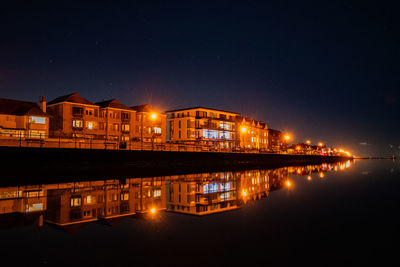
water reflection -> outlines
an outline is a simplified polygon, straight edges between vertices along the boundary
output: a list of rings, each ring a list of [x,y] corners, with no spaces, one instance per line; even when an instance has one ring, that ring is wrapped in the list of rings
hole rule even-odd
[[[40,227],[45,223],[63,227],[97,221],[107,222],[113,219],[128,216],[141,216],[145,214],[153,214],[162,211],[194,215],[206,215],[235,210],[250,202],[265,199],[272,192],[287,187],[293,186],[295,176],[302,176],[311,182],[313,173],[320,178],[324,178],[326,172],[343,170],[350,167],[351,161],[339,163],[297,167],[288,167],[270,170],[252,170],[237,172],[227,172],[192,174],[145,178],[129,178],[122,180],[104,180],[67,183],[21,186],[0,188],[0,222],[9,226],[18,225],[21,221],[34,222]]]

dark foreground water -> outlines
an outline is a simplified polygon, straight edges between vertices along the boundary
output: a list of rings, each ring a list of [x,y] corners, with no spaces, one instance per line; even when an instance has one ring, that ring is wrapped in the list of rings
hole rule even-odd
[[[155,265],[252,265],[279,266],[310,265],[361,266],[372,265],[381,266],[396,265],[399,260],[399,243],[400,163],[388,160],[370,160],[313,166],[284,168],[273,170],[252,170],[241,172],[207,173],[190,175],[146,178],[129,178],[122,180],[112,180],[107,177],[100,181],[37,185],[25,185],[0,188],[0,253],[2,262],[15,266],[132,266]]]

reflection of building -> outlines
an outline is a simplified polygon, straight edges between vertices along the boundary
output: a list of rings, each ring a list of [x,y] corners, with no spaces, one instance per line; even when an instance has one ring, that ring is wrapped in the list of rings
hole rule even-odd
[[[166,115],[157,110],[156,110],[151,106],[147,104],[145,105],[136,106],[130,107],[136,111],[136,123],[134,131],[134,137],[136,140],[140,140],[144,143],[151,143],[158,144],[166,142]]]
[[[327,171],[339,171],[350,167],[351,161],[332,164],[324,164],[312,166],[288,167],[269,170],[252,170],[236,172],[227,172],[192,174],[147,178],[131,178],[123,180],[106,180],[12,187],[0,188],[0,222],[11,214],[16,214],[36,219],[39,215],[47,223],[60,226],[74,225],[101,220],[106,221],[131,215],[151,214],[164,210],[183,214],[206,215],[235,210],[250,202],[265,199],[272,192],[292,185],[288,175],[293,174],[304,176],[311,182],[311,173],[317,173],[319,178],[324,178]]]
[[[264,151],[268,150],[268,131],[267,124],[262,121],[257,121],[250,118],[238,118],[239,127],[237,127],[240,131],[239,130],[240,140],[240,147],[248,149],[255,149],[259,150]]]
[[[41,109],[36,103],[7,99],[0,99],[0,137],[5,137],[10,138],[10,137],[42,139],[46,138],[48,136],[49,122],[49,116],[46,112],[45,105],[43,106],[44,99],[42,98],[41,106],[45,109]]]
[[[223,173],[215,173],[211,175],[208,173],[192,175],[187,175],[180,179],[171,181],[167,189],[169,193],[168,207],[168,211],[197,215],[207,215],[236,209],[238,208],[236,182],[232,173],[228,172]]]
[[[189,108],[167,111],[169,123],[168,124],[168,139],[172,142],[190,144],[196,144],[204,146],[217,146],[223,148],[233,148],[236,144],[236,117],[240,114],[233,112],[201,107],[192,107],[194,108]]]

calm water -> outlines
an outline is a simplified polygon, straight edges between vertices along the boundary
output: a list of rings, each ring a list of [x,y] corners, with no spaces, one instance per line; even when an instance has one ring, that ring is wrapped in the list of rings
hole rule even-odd
[[[373,264],[380,266],[394,265],[398,261],[399,239],[400,163],[388,160],[346,162],[339,164],[284,168],[273,170],[253,170],[242,172],[211,173],[147,178],[128,178],[124,180],[107,180],[58,184],[35,185],[0,188],[0,231],[2,260],[16,266],[40,265],[55,266],[85,266],[198,265],[255,265],[288,266],[303,264],[321,265],[362,266]]]

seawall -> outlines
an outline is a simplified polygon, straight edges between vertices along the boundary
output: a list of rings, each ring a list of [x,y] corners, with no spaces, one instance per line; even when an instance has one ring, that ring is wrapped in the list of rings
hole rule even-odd
[[[0,147],[0,152],[2,156],[2,173],[0,183],[5,184],[17,181],[27,181],[35,183],[42,182],[63,182],[75,179],[113,179],[133,177],[142,177],[161,176],[178,174],[220,171],[234,171],[248,169],[267,169],[288,166],[330,163],[347,160],[351,158],[332,156],[303,155],[269,154],[232,153],[208,152],[184,152],[150,151],[103,150],[85,149],[32,148],[20,147]]]

